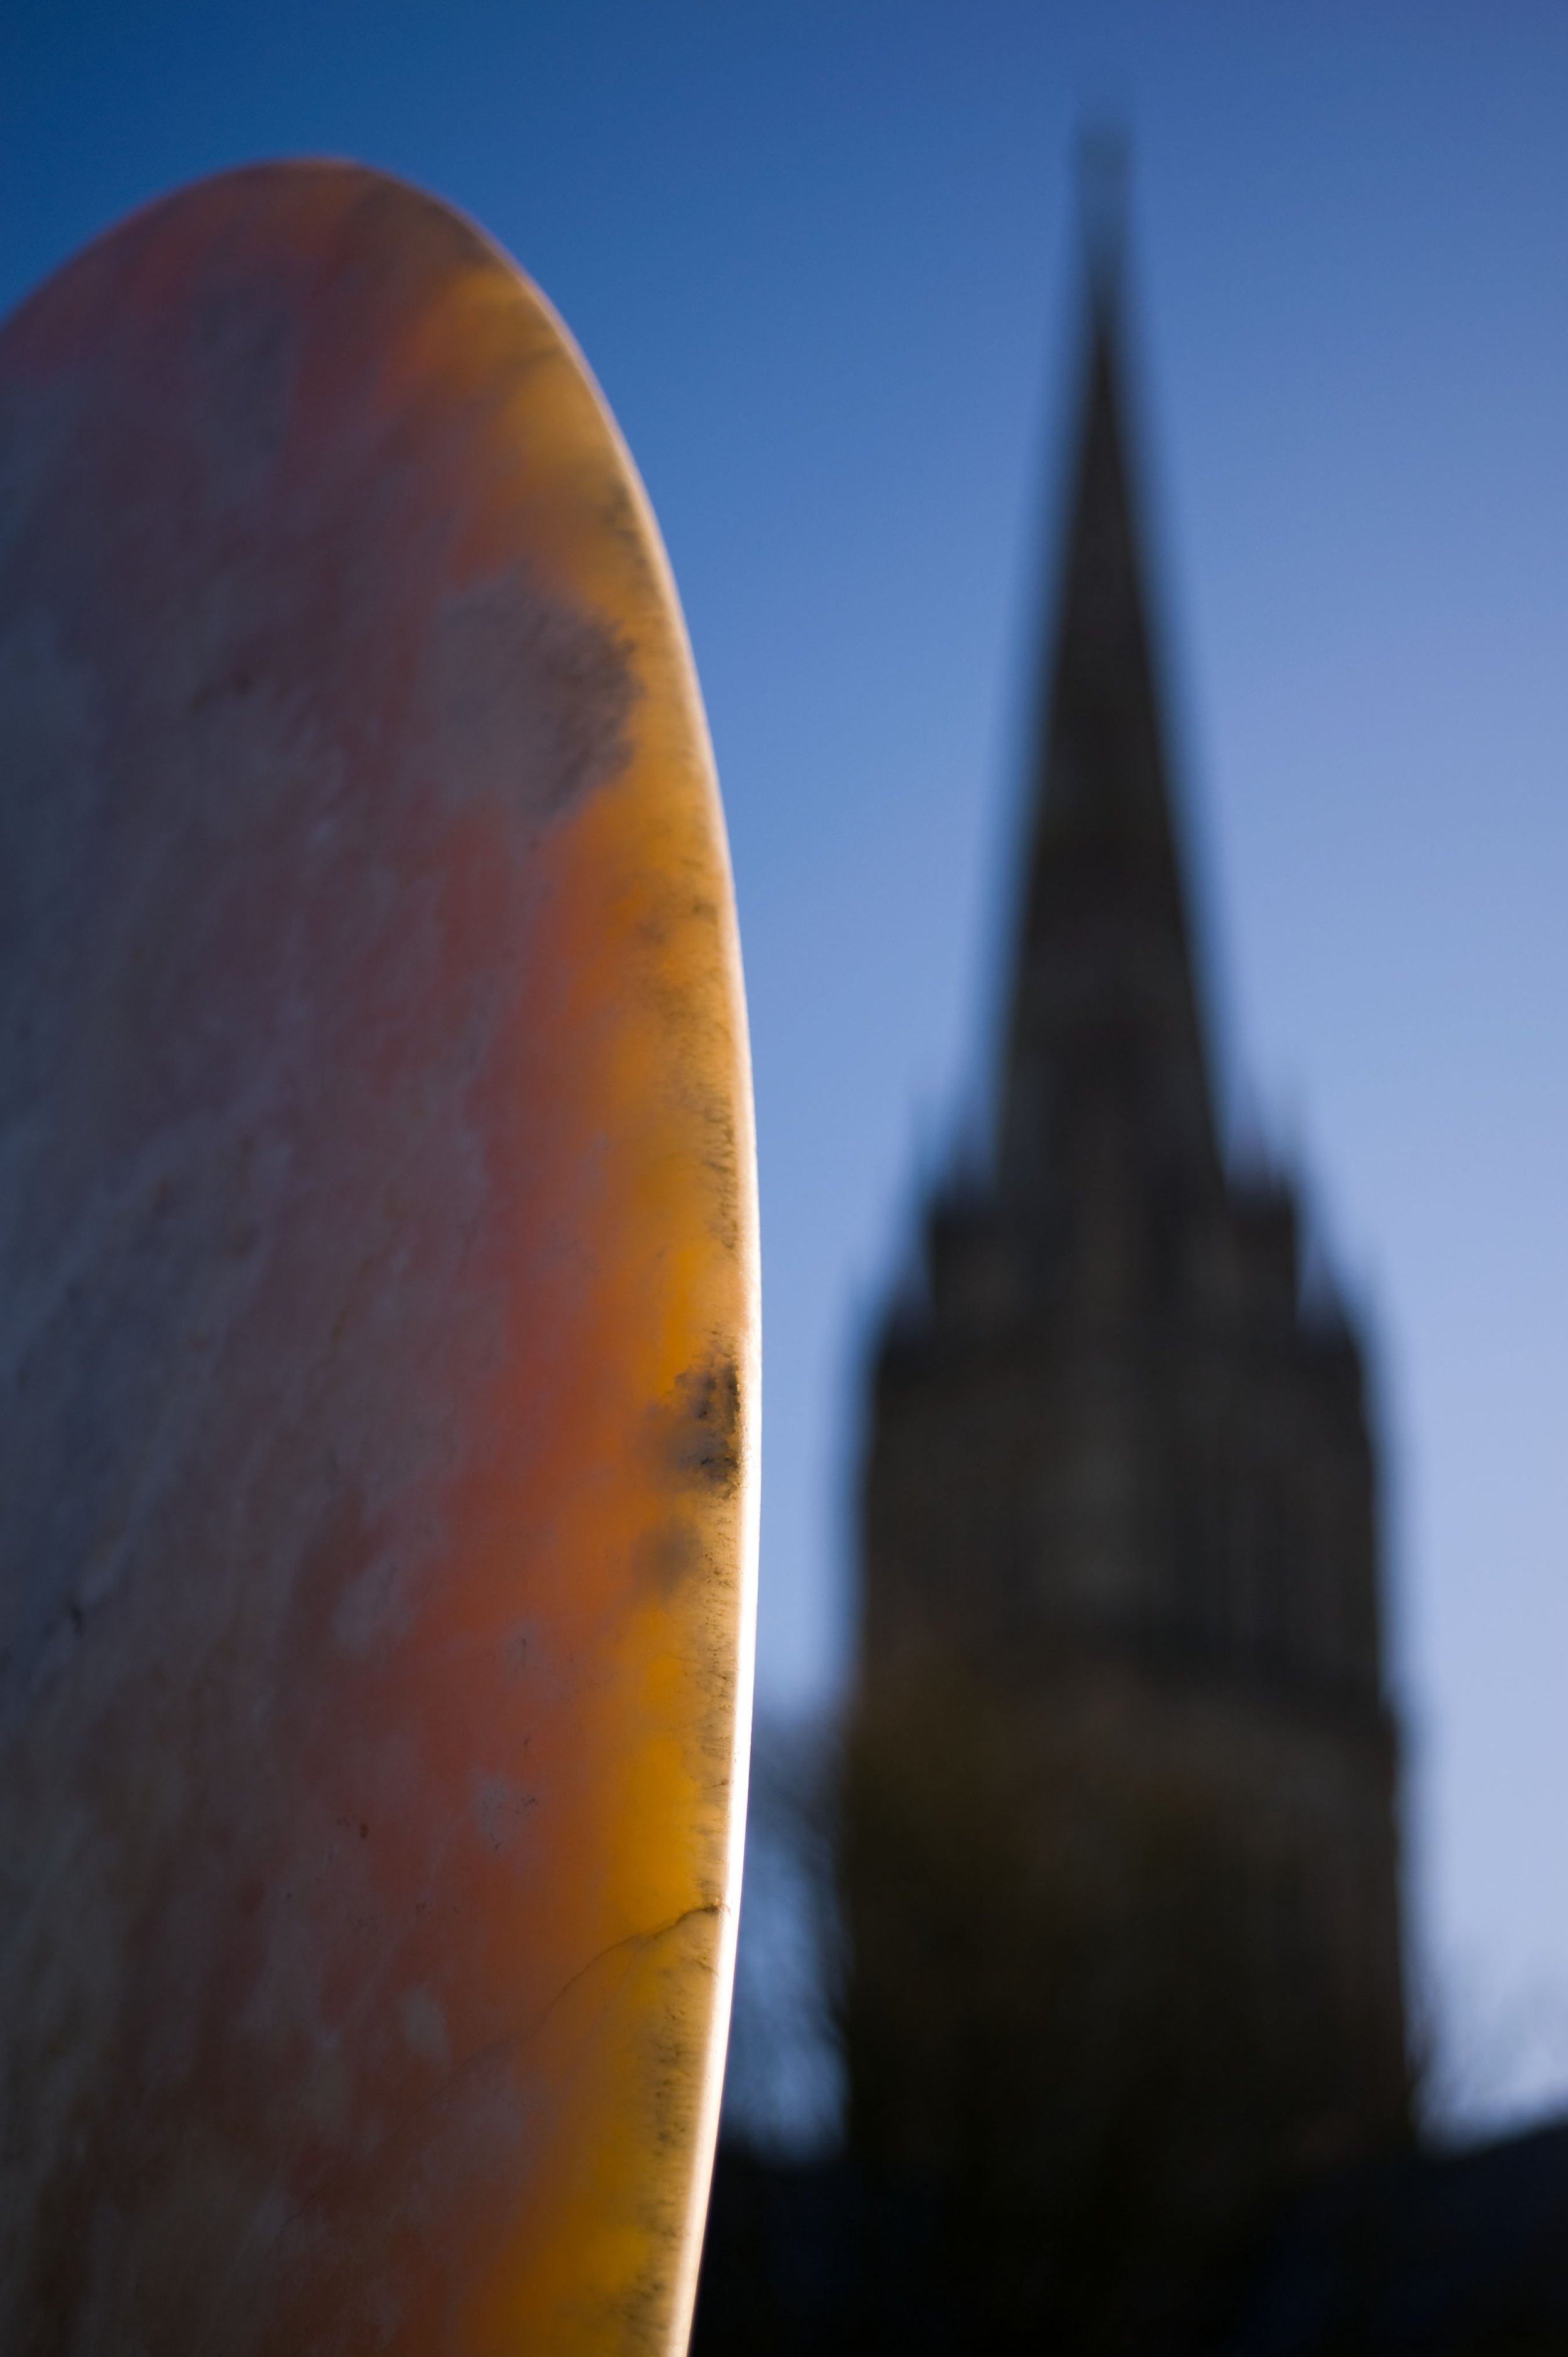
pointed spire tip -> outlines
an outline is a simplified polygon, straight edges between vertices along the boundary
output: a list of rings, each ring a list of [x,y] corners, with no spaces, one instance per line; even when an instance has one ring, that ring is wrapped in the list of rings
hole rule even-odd
[[[1119,274],[1125,237],[1128,188],[1131,167],[1130,142],[1123,127],[1115,122],[1101,121],[1086,124],[1079,132],[1077,144],[1077,181],[1079,218],[1091,283],[1102,296],[1112,288]]]

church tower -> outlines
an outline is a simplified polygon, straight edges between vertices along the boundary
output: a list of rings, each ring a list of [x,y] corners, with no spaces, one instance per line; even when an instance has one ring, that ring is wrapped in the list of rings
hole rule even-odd
[[[1083,383],[1052,633],[1042,667],[1031,823],[990,1171],[929,1206],[918,1287],[889,1313],[875,1354],[863,1485],[863,1655],[845,1785],[844,1904],[851,1962],[845,2020],[853,2145],[866,2167],[930,2182],[950,2206],[993,2314],[993,2344],[1049,2326],[1057,2347],[1156,2348],[1179,2330],[1191,2284],[1291,2183],[1405,2133],[1407,2104],[1395,1817],[1397,1747],[1381,1664],[1376,1469],[1357,1337],[1342,1310],[1303,1291],[1295,1200],[1284,1179],[1230,1168],[1216,1121],[1126,425],[1116,254],[1103,241],[1090,257]]]

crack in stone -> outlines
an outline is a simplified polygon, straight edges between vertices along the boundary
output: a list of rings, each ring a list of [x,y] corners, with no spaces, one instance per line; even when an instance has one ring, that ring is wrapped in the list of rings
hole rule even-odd
[[[541,2031],[555,2009],[595,1968],[622,1950],[646,1950],[679,1931],[685,1924],[703,1916],[719,1917],[728,1911],[725,1900],[695,1903],[659,1925],[628,1933],[599,1949],[569,1976],[527,2023],[462,2057],[389,2131],[385,2149],[394,2149],[470,2075],[502,2055],[524,2046]],[[307,2199],[295,2203],[280,2219],[261,2250],[272,2251],[295,2223],[309,2214],[312,2204]],[[197,2357],[214,2348],[227,2296],[221,2293],[206,2334],[198,2345]]]

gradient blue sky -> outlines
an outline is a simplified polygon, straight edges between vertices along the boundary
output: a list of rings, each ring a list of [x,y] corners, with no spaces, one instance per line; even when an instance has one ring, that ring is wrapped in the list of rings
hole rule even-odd
[[[0,306],[128,208],[188,177],[264,154],[347,153],[411,175],[474,213],[534,274],[573,326],[619,416],[658,508],[685,600],[725,786],[744,929],[759,1095],[768,1320],[761,1693],[777,1708],[820,1700],[843,1677],[850,1641],[846,1521],[860,1353],[916,1194],[982,1090],[1016,850],[1018,727],[1049,538],[1076,316],[1069,154],[1084,116],[1119,115],[1133,137],[1134,309],[1166,648],[1232,1108],[1301,1163],[1335,1256],[1374,1331],[1388,1462],[1395,1673],[1409,1733],[1408,1825],[1422,1983],[1435,1989],[1453,2109],[1474,2123],[1568,2098],[1568,14],[1558,0],[1287,0],[1028,6],[998,0],[798,0],[798,5],[248,5],[0,0]]]

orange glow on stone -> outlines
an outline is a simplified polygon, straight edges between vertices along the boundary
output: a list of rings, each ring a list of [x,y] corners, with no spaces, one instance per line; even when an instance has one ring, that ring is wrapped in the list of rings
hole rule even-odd
[[[10,2169],[0,2184],[0,2345],[179,2357],[670,2351],[685,2345],[727,2016],[749,1696],[756,1501],[757,1258],[750,1089],[732,888],[706,733],[671,580],[638,478],[584,365],[542,298],[476,231],[428,198],[356,167],[244,170],[157,204],[78,258],[0,330],[0,1869],[20,1928],[0,1956]]]

